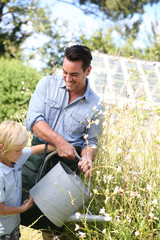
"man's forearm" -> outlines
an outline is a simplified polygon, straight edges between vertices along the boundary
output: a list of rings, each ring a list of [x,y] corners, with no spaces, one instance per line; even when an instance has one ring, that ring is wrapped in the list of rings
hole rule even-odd
[[[45,141],[51,144],[56,146],[59,143],[61,136],[54,132],[48,124],[44,121],[40,121],[36,123],[35,123],[32,129],[33,133],[38,137],[44,141]]]
[[[48,124],[44,121],[39,121],[33,126],[32,130],[35,135],[41,139],[55,146],[57,150],[59,156],[62,157],[69,159],[75,159],[75,158],[74,154],[76,153],[77,155],[76,149],[60,135],[54,132]]]

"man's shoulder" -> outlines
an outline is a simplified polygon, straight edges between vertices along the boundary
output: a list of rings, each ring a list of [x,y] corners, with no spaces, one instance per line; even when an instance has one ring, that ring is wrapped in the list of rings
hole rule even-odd
[[[60,82],[64,81],[63,78],[63,76],[61,75],[56,74],[54,75],[49,75],[42,77],[41,81],[42,79],[42,81],[55,82],[55,81]]]
[[[54,86],[59,87],[64,85],[64,80],[62,75],[55,75],[51,76],[53,75],[47,75],[49,76],[45,76],[41,78],[40,83],[45,86],[50,88],[51,87],[56,87]]]

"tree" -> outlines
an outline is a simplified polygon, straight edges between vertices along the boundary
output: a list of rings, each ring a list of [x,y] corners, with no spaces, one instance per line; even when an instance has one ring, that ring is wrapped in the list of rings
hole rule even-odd
[[[142,15],[144,12],[144,7],[148,4],[152,5],[160,2],[160,0],[140,0],[142,1],[134,0],[102,0],[73,0],[69,1],[65,0],[61,0],[59,1],[64,2],[70,4],[71,4],[82,10],[85,14],[92,14],[98,16],[96,17],[101,17],[105,20],[106,18],[114,22],[116,30],[126,39],[131,38],[137,39],[136,38],[139,31],[140,24],[142,23]],[[135,15],[139,17],[135,19],[134,20],[133,22],[133,16],[136,16]]]
[[[123,0],[125,1],[117,0],[78,0],[64,1],[66,0],[61,0],[59,1],[64,2],[70,4],[71,4],[79,8],[87,14],[95,14],[100,16],[100,13],[97,11],[99,10],[104,13],[105,16],[109,19],[113,21],[124,20],[122,19],[128,18],[132,18],[134,14],[143,14],[144,12],[144,7],[148,4],[152,5],[151,6],[155,3],[156,3],[160,2],[159,0],[140,0],[142,1],[134,0]]]
[[[66,38],[67,28],[67,23],[59,23],[58,19],[53,19],[52,13],[46,5],[45,8],[40,7],[40,0],[28,0],[24,1],[18,0],[2,0],[0,3],[0,56],[10,56],[8,57],[24,60],[31,59],[35,59],[37,54],[41,60],[41,67],[44,71],[50,73],[54,62],[54,66],[59,66],[62,62],[62,55],[66,46],[68,46],[68,42],[71,40]],[[31,41],[31,43],[27,45],[27,43],[32,36],[33,45]],[[41,39],[45,39],[44,41]],[[48,68],[50,69],[48,72]]]

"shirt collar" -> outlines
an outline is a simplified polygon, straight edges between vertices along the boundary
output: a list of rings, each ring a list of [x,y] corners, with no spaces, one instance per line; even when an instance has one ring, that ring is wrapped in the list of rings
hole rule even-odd
[[[88,101],[89,101],[90,92],[91,90],[88,78],[86,78],[86,82],[87,86],[86,90],[83,96],[81,97],[84,98],[85,98],[87,102]],[[61,88],[66,88],[66,85],[64,79],[61,83],[61,87],[60,85]]]
[[[3,173],[7,175],[9,173],[15,169],[10,167],[9,167],[6,165],[0,162],[0,167],[3,172]]]

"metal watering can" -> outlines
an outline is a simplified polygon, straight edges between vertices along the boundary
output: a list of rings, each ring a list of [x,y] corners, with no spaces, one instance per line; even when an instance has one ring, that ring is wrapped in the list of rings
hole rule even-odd
[[[84,220],[89,221],[107,221],[106,216],[92,215],[88,209],[88,214],[81,214],[78,218],[76,213],[81,207],[85,206],[85,204],[91,197],[89,188],[83,183],[79,176],[75,175],[71,169],[63,163],[60,162],[54,166],[39,182],[35,184],[35,186],[30,189],[30,193],[33,198],[35,203],[48,219],[58,227],[62,227],[65,222],[76,222]],[[57,153],[56,151],[51,153],[45,158],[43,166],[40,172],[40,176],[46,163],[50,157]],[[79,156],[75,156],[82,160]]]

